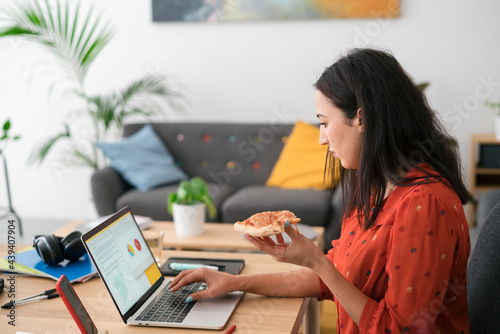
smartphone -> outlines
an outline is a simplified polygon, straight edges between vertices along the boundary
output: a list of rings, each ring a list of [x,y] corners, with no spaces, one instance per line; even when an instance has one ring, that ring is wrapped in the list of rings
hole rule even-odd
[[[98,330],[90,317],[81,301],[76,293],[67,277],[63,274],[59,279],[56,284],[56,289],[67,308],[77,325],[80,330],[82,334],[97,334]]]

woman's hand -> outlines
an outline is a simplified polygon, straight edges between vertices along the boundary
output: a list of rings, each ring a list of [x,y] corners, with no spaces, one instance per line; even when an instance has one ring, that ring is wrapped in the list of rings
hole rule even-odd
[[[253,237],[245,233],[245,237],[260,250],[269,254],[277,261],[291,263],[310,268],[314,270],[316,269],[320,261],[325,259],[325,256],[321,250],[309,239],[297,231],[290,224],[285,228],[285,232],[291,239],[291,244],[285,244],[282,234],[276,235],[276,243],[269,237]]]
[[[171,291],[173,292],[186,285],[196,282],[205,282],[208,288],[204,290],[196,292],[190,295],[186,301],[198,300],[200,299],[214,297],[226,294],[230,292],[238,290],[236,283],[236,276],[229,274],[206,268],[200,268],[198,269],[184,270],[171,282],[170,287]],[[188,300],[190,296],[193,299]]]

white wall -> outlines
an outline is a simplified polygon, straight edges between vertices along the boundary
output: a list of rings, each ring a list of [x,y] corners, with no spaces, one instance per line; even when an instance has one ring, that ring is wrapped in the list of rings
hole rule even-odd
[[[270,121],[277,111],[296,119],[315,121],[312,84],[323,70],[335,60],[345,45],[382,47],[390,50],[417,81],[431,81],[427,96],[431,103],[447,121],[447,125],[459,139],[466,173],[468,169],[469,136],[475,132],[493,132],[492,118],[495,112],[484,107],[482,100],[486,97],[500,100],[500,47],[498,43],[500,2],[495,0],[475,2],[463,0],[401,0],[401,17],[390,21],[370,19],[206,24],[167,24],[151,23],[151,0],[85,0],[85,5],[96,3],[98,9],[106,11],[103,17],[112,21],[116,28],[116,36],[94,65],[88,77],[87,86],[93,92],[107,91],[139,77],[148,71],[157,70],[173,75],[175,81],[183,85],[185,94],[190,100],[189,113],[183,117],[170,113],[172,119],[195,121]],[[58,130],[66,111],[74,109],[74,102],[58,93],[47,99],[48,74],[38,71],[30,82],[29,64],[40,57],[39,51],[28,44],[12,40],[0,40],[0,122],[9,116],[13,123],[13,132],[22,134],[22,140],[11,145],[7,151],[14,205],[20,215],[26,218],[53,218],[62,219],[91,218],[96,215],[91,199],[89,181],[90,171],[61,168],[54,153],[41,167],[27,167],[26,161],[34,145]],[[482,80],[494,81],[493,87],[482,85]],[[0,188],[0,205],[7,200]],[[18,0],[0,0],[1,6]],[[0,187],[5,185],[1,176]]]

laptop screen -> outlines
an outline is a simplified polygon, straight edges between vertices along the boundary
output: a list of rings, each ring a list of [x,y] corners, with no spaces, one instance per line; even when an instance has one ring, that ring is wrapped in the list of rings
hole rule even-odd
[[[162,275],[146,242],[130,211],[126,209],[122,215],[117,214],[100,225],[106,226],[99,231],[99,225],[96,229],[95,235],[89,236],[94,230],[88,232],[83,239],[92,258],[122,315],[129,311],[148,290],[160,279]]]

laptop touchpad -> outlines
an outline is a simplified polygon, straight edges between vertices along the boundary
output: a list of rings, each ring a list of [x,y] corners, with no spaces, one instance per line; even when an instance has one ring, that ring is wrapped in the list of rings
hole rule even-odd
[[[242,293],[234,293],[234,292],[226,295],[213,298],[209,298],[198,301],[196,305],[193,309],[197,312],[201,311],[206,312],[220,312],[224,310],[228,310],[232,309],[237,301],[239,296]]]

